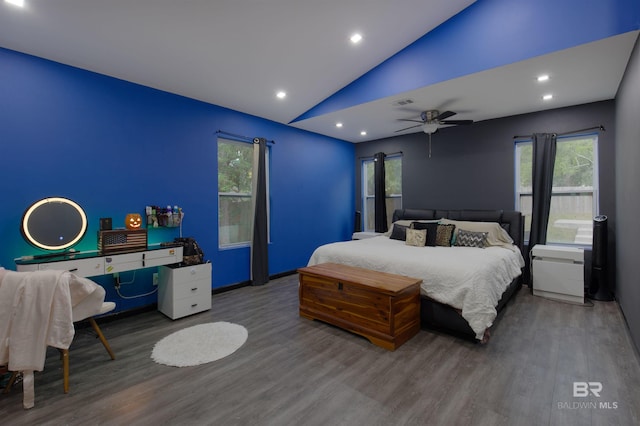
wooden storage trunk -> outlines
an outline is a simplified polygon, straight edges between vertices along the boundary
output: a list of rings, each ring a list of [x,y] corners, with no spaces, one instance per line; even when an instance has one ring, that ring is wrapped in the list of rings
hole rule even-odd
[[[420,330],[420,295],[419,286],[422,280],[408,277],[337,264],[326,263],[298,269],[300,282],[299,291],[299,312],[302,317],[321,320],[365,337],[375,344],[389,350],[394,350],[415,335]]]

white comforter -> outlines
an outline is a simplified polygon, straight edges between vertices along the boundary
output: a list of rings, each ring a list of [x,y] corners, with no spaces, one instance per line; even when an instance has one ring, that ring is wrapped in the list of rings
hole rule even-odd
[[[525,262],[519,250],[514,251],[501,247],[474,248],[466,247],[417,247],[406,245],[404,241],[393,240],[385,236],[373,238],[328,244],[316,249],[308,262],[308,266],[329,262],[343,264],[423,279],[421,293],[435,300],[461,310],[462,317],[467,321],[478,339],[482,340],[486,329],[491,326],[497,314],[496,307],[501,296],[512,280],[520,275]]]

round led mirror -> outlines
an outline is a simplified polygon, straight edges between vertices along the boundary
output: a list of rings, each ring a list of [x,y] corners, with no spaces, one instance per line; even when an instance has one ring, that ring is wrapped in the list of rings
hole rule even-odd
[[[87,218],[83,209],[76,203],[69,199],[58,197],[53,197],[40,200],[31,205],[24,213],[21,228],[22,234],[27,241],[37,247],[47,250],[61,250],[72,246],[80,241],[86,232],[87,228]]]

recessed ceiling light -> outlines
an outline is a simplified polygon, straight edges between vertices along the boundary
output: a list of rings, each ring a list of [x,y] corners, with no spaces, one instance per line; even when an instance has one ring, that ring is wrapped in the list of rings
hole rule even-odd
[[[276,96],[280,99],[284,99],[286,96],[286,92],[282,91],[280,91],[276,93]]]
[[[554,97],[553,96],[552,94],[547,94],[543,95],[542,99],[545,100],[550,100]]]
[[[19,7],[24,7],[24,0],[5,0],[5,2]]]
[[[339,122],[337,122],[336,125],[336,127],[340,128],[343,127],[343,123]]]
[[[355,44],[359,43],[362,39],[362,35],[358,33],[354,33],[350,38],[351,42],[354,44]]]
[[[549,75],[545,74],[537,77],[537,81],[540,82],[544,82],[549,80]]]
[[[361,131],[360,134],[362,136],[366,136],[367,134],[367,132],[365,131]]]

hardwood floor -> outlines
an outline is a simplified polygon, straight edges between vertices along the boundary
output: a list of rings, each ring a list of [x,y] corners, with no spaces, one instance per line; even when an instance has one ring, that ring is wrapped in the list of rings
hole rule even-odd
[[[437,425],[640,425],[640,363],[630,341],[621,313],[616,302],[596,302],[594,307],[581,307],[534,297],[523,288],[494,327],[492,339],[486,346],[423,330],[393,353],[376,346],[360,337],[320,322],[298,317],[297,274],[275,280],[262,287],[246,287],[213,296],[213,310],[175,321],[153,311],[100,324],[116,355],[113,362],[89,328],[79,330],[70,351],[70,394],[63,394],[61,363],[56,350],[49,350],[44,372],[35,373],[36,404],[30,411],[22,408],[22,387],[16,387],[7,395],[0,395],[0,422],[11,425]],[[156,364],[149,358],[154,343],[172,332],[195,324],[225,320],[246,326],[250,338],[236,353],[219,361],[195,367],[177,368]],[[602,382],[600,397],[573,397],[573,382]]]

